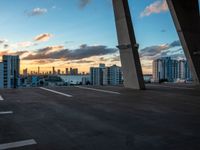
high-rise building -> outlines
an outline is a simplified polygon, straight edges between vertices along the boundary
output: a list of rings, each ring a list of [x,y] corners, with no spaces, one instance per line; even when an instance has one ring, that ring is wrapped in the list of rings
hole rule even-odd
[[[115,65],[112,65],[114,66],[108,67],[108,84],[111,85],[117,85],[122,84],[122,75],[121,68]]]
[[[155,60],[153,62],[153,66],[152,64],[153,68],[153,78],[155,81],[156,82],[157,82],[162,79],[163,79],[164,75],[163,67],[162,60],[160,59]]]
[[[102,76],[104,76],[105,64],[100,64],[99,67],[91,67],[90,70],[90,76],[91,84],[94,85],[104,85],[105,84],[105,80],[103,79],[106,78]]]
[[[74,68],[73,71],[73,75],[78,75],[78,68]]]
[[[101,83],[101,72],[100,68],[95,67],[91,67],[90,70],[90,76],[91,84],[94,85],[101,85],[104,83]]]
[[[66,75],[70,74],[69,73],[69,71],[67,67],[65,70]]]
[[[185,73],[186,69],[185,71],[185,65],[186,61],[184,60],[180,60],[179,63],[178,67],[179,73],[178,78],[181,79],[185,79]]]
[[[61,74],[61,70],[59,68],[57,72],[58,72],[58,76],[59,75]]]
[[[56,74],[55,67],[52,67],[52,72],[54,76]]]
[[[73,75],[73,68],[70,68],[70,75]]]
[[[178,78],[179,71],[178,68],[179,62],[176,60],[172,60],[172,68],[171,81],[175,81],[173,80]]]
[[[23,70],[23,76],[28,76],[28,69],[27,68]]]
[[[165,58],[158,59],[153,61],[153,79],[155,82],[159,82],[161,80],[166,80],[170,82],[176,81],[178,79],[185,80],[185,79],[189,80],[188,79],[192,80],[191,77],[191,72],[189,70],[188,64],[186,60],[179,60],[181,61],[171,59],[171,57],[163,57]]]
[[[19,78],[20,65],[20,61],[19,56],[13,56],[5,55],[3,56],[4,76],[4,88],[14,88],[18,87],[20,81]]]
[[[178,76],[178,61],[176,60],[172,60],[171,57],[165,57],[161,59],[162,61],[163,70],[164,76],[163,75],[162,79],[165,79],[171,82],[172,80],[173,82],[175,78],[176,80]]]
[[[94,85],[118,85],[122,83],[122,75],[121,68],[115,65],[114,65],[110,67],[106,67],[105,64],[100,64],[99,67],[92,67],[90,68],[91,84]]]
[[[0,62],[0,88],[4,88],[4,67],[3,62]]]
[[[179,63],[178,67],[179,73],[178,78],[183,80],[184,79],[191,80],[192,78],[191,72],[189,68],[188,62],[185,60],[180,60]]]
[[[37,73],[39,76],[40,72],[40,67],[38,65],[38,71]]]
[[[115,65],[114,65],[110,67],[106,67],[103,71],[103,85],[117,85],[122,84],[122,75],[121,68]]]
[[[188,61],[186,61],[185,66],[185,78],[188,80],[192,80],[192,75],[189,65]]]
[[[78,68],[70,68],[70,75],[78,75]]]

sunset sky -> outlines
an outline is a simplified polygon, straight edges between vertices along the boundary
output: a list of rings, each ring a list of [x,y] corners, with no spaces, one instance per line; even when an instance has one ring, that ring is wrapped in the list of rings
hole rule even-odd
[[[52,66],[63,70],[67,67],[78,67],[80,71],[88,72],[90,66],[96,66],[100,63],[106,63],[108,66],[114,64],[120,65],[119,52],[116,48],[117,41],[112,4],[112,0],[0,0],[0,55],[9,54],[16,54],[20,55],[21,61],[21,70],[27,68],[29,71],[36,70],[39,65],[42,71],[51,70]],[[184,55],[170,14],[165,0],[129,0],[130,8],[132,14],[134,26],[138,43],[140,44],[140,54],[144,73],[151,73],[151,68],[152,60],[160,57],[169,56],[180,59],[184,58]]]

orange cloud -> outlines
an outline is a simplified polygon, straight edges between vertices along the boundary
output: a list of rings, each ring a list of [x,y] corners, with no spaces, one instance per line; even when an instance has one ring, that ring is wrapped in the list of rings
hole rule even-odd
[[[45,34],[41,34],[35,37],[34,40],[38,42],[45,42],[49,40],[49,39],[53,37],[53,35],[48,33],[43,33]]]
[[[150,16],[151,14],[155,14],[156,13],[157,14],[163,12],[165,12],[169,10],[168,7],[166,0],[161,0],[163,1],[156,1],[145,8],[143,12],[141,12],[140,17]]]
[[[21,56],[28,53],[28,51],[18,51],[6,50],[2,50],[4,51],[0,50],[0,56],[7,55],[17,55]]]

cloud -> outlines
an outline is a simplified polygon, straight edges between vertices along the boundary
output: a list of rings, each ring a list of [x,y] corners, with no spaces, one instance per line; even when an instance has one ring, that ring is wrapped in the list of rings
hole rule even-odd
[[[64,46],[48,46],[48,47],[41,49],[38,51],[40,54],[45,54],[46,55],[54,53],[59,52],[59,51],[64,49]]]
[[[169,46],[167,45],[157,45],[153,46],[147,47],[141,50],[140,51],[140,57],[150,56],[154,56],[159,53],[160,53],[164,50],[170,49],[169,48]]]
[[[20,56],[26,53],[28,53],[28,51],[19,51],[15,52],[17,51],[6,50],[4,51],[0,51],[0,56],[7,55],[19,55]]]
[[[8,42],[6,39],[0,39],[0,45],[5,43]]]
[[[10,46],[8,44],[4,44],[3,48],[4,46],[4,49],[6,49]]]
[[[181,46],[181,44],[179,40],[173,42],[168,46],[170,47],[174,47]]]
[[[45,33],[41,34],[35,37],[34,40],[34,41],[41,42],[45,42],[49,40],[49,39],[53,37],[53,35],[49,33]]]
[[[57,60],[51,59],[47,59],[43,60],[34,60],[33,63],[36,64],[50,64],[56,61]]]
[[[35,8],[26,14],[29,16],[40,16],[48,12],[49,11],[45,8]]]
[[[101,56],[109,54],[112,54],[118,51],[118,50],[113,48],[109,48],[105,46],[94,46],[82,45],[77,49],[73,50],[65,49],[61,46],[60,46],[60,49],[58,48],[55,51],[55,47],[47,47],[42,49],[40,49],[36,51],[32,54],[31,54],[26,57],[22,59],[26,60],[31,60],[48,59],[54,59],[71,60],[78,60],[95,56]],[[58,47],[59,47],[59,46],[55,46]],[[62,47],[63,49],[61,49]]]
[[[40,43],[37,42],[43,42],[48,41],[51,37],[52,39],[53,35],[49,33],[45,33],[41,34],[35,37],[34,38],[33,40],[29,41],[16,42],[14,43],[8,42],[8,40],[4,39],[0,39],[0,46],[3,47],[4,50],[9,48],[12,49],[22,49],[31,47],[36,46]]]
[[[30,41],[26,41],[24,42],[20,42],[13,44],[7,46],[10,46],[12,48],[27,48],[35,45],[36,44]]]
[[[160,45],[156,45],[148,47],[145,48],[140,50],[140,55],[141,59],[152,60],[162,57],[165,57],[170,56],[176,58],[180,56],[180,57],[184,57],[184,54],[182,49],[181,47],[180,49],[181,45],[180,41],[176,40],[178,41],[173,41],[172,43],[168,44]],[[172,48],[176,48],[179,47],[177,50],[172,50]]]
[[[143,12],[141,12],[140,17],[150,16],[152,14],[157,14],[163,12],[165,12],[169,10],[168,7],[166,0],[161,0],[163,1],[158,0],[160,1],[156,1],[145,8]]]
[[[80,0],[79,2],[79,6],[81,9],[86,7],[91,1],[92,0]]]
[[[112,59],[111,57],[111,62],[119,62],[121,60],[119,55],[116,56],[115,55]]]
[[[68,58],[73,59],[81,59],[90,57],[95,56],[100,56],[110,54],[112,54],[118,51],[117,49],[113,48],[109,48],[105,46],[102,45],[98,46],[89,46],[85,44],[83,45],[81,45],[79,49],[73,50],[70,51]]]
[[[99,61],[104,62],[111,60],[109,58],[101,57],[100,56]]]
[[[77,61],[72,62],[74,63],[81,64],[92,63],[95,61],[87,60],[79,60]]]
[[[19,49],[28,48],[34,46],[36,46],[38,44],[30,41],[26,41],[24,42],[10,43],[3,43],[3,48],[4,50],[9,48],[12,49]]]
[[[177,40],[168,44],[158,45],[156,45],[150,46],[140,50],[139,53],[140,53],[140,57],[143,70],[146,73],[151,73],[152,71],[152,61],[156,59],[158,59],[164,57],[172,57],[173,59],[177,59],[177,60],[181,59],[185,59],[185,56],[179,40]]]

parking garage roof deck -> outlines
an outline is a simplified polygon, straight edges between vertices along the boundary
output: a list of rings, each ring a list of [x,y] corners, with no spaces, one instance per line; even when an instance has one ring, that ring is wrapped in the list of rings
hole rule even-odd
[[[109,86],[101,87],[56,87],[34,88],[22,89],[0,90],[1,99],[0,102],[0,149],[8,149],[13,148],[17,150],[90,150],[165,150],[194,150],[200,149],[200,90],[193,86],[153,85],[148,85],[146,91],[141,91]]]

